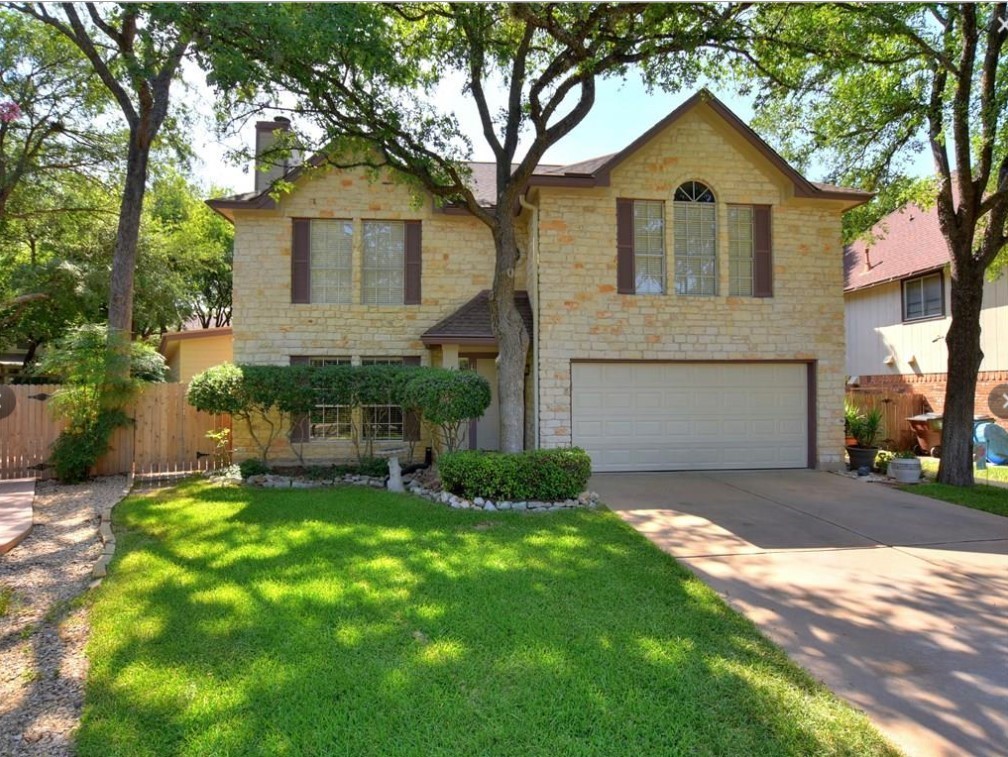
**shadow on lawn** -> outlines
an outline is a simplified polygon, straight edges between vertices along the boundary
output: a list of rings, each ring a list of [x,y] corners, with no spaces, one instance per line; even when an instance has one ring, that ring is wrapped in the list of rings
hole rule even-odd
[[[118,508],[120,555],[97,601],[86,714],[78,744],[81,753],[335,753],[362,754],[499,753],[548,754],[714,753],[737,754],[884,753],[887,749],[859,716],[837,705],[698,582],[609,514],[580,512],[543,516],[457,512],[416,499],[363,490],[264,492],[210,487],[204,484],[128,501]]]

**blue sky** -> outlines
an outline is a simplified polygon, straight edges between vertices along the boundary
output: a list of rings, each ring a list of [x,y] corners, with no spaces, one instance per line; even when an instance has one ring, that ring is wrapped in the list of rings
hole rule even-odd
[[[672,93],[656,90],[649,93],[637,75],[622,80],[610,79],[599,82],[595,106],[583,122],[545,155],[544,162],[571,163],[618,151],[631,142],[693,94],[694,90]],[[195,167],[197,175],[205,186],[225,186],[235,191],[246,191],[252,189],[253,177],[249,166],[236,166],[226,163],[223,156],[225,149],[245,143],[250,146],[254,136],[251,122],[241,135],[219,142],[209,128],[199,128],[193,145],[200,160]],[[482,136],[477,112],[467,98],[461,94],[459,82],[449,80],[441,89],[436,98],[440,106],[455,111],[462,127],[473,142],[475,160],[492,160],[492,155]],[[715,95],[747,123],[753,118],[752,98],[742,97],[727,89],[710,86]],[[932,172],[931,157],[925,152],[918,156],[913,168],[914,174],[925,175]],[[807,172],[809,180],[822,180],[825,171],[823,165],[814,163]],[[204,87],[196,86],[200,101],[210,103],[211,94]]]

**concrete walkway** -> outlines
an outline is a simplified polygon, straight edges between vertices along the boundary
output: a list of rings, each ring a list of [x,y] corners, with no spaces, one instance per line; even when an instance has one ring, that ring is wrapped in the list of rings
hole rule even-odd
[[[10,551],[30,533],[33,522],[32,509],[35,483],[34,479],[15,479],[0,481],[0,555]]]
[[[621,517],[699,576],[757,624],[796,661],[833,690],[866,712],[875,724],[910,755],[1008,755],[1008,519],[841,476],[810,471],[753,472],[652,474],[596,474],[589,484]]]

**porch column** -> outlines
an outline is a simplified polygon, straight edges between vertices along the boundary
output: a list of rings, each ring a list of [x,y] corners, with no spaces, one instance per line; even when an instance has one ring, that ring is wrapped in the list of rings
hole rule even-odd
[[[453,369],[457,370],[459,367],[459,346],[456,344],[441,344],[442,353],[441,358],[441,367],[447,369]]]

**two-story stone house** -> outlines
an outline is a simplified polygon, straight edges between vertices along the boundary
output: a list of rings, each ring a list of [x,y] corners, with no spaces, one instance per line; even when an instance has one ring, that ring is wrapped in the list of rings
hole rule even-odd
[[[867,193],[808,182],[710,93],[701,91],[619,153],[577,164],[540,166],[528,185],[519,218],[523,264],[517,274],[520,306],[532,336],[526,384],[527,447],[583,446],[599,471],[811,467],[838,465],[842,457],[844,372],[842,212],[869,199]],[[417,200],[402,183],[371,178],[363,171],[333,170],[302,175],[295,168],[293,191],[274,201],[267,189],[277,174],[261,174],[256,192],[209,202],[235,224],[233,331],[235,361],[251,363],[400,361],[475,370],[496,384],[495,349],[486,296],[492,281],[494,250],[489,230],[469,214]],[[346,452],[348,424],[344,409],[320,405],[309,421],[306,458],[327,460]],[[498,417],[496,398],[484,417],[471,425],[469,444],[480,449],[496,447]],[[403,418],[397,407],[367,409],[389,444],[402,444]],[[478,196],[493,197],[493,166],[475,163],[472,180]],[[262,140],[285,123],[261,122],[258,128]]]

